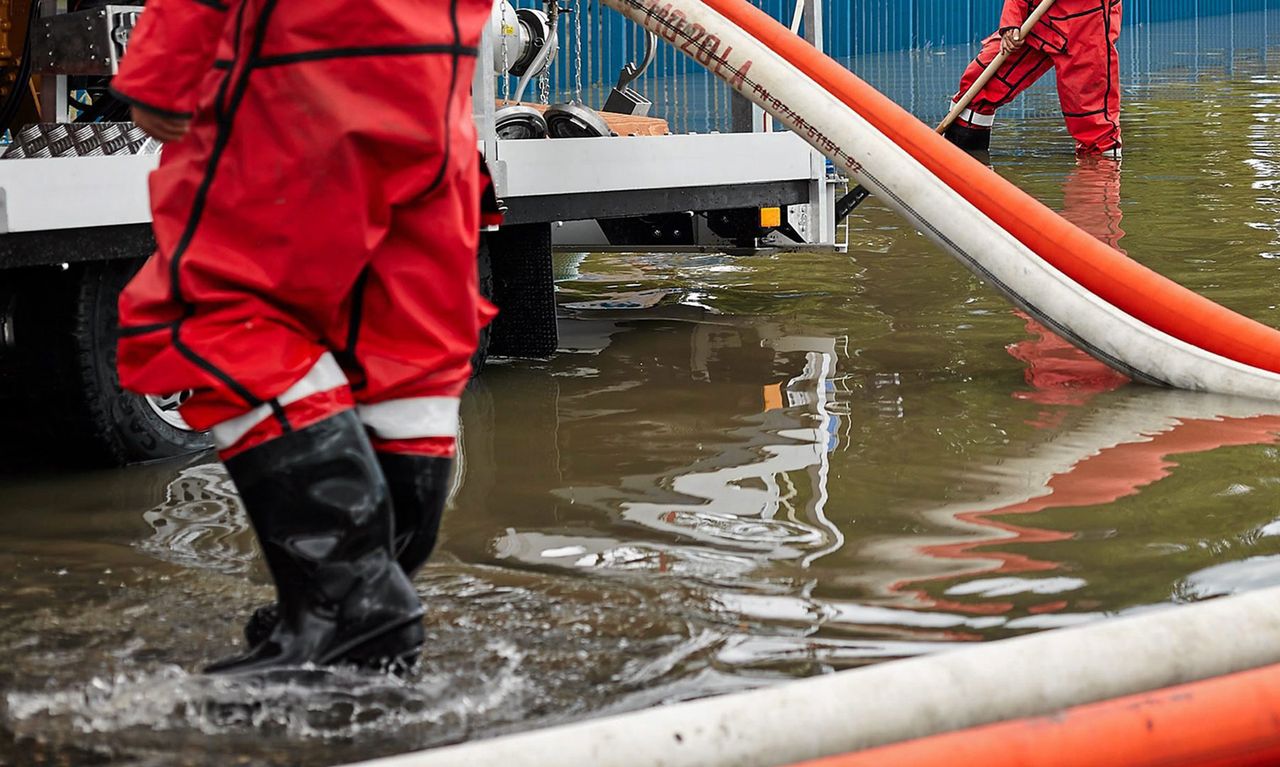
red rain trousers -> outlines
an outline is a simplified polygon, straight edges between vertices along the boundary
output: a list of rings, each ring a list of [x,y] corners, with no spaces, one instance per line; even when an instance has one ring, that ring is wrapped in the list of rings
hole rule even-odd
[[[495,311],[478,293],[476,259],[482,179],[469,91],[481,29],[490,16],[491,0],[306,0],[150,0],[112,89],[133,105],[193,119],[186,138],[168,145],[150,182],[157,251],[123,292],[120,301],[119,372],[124,387],[151,395],[193,390],[181,413],[194,428],[210,429],[223,450],[306,425],[355,404],[377,442],[451,438],[456,431],[458,395],[467,380],[479,330]]]
[[[977,130],[991,129],[995,113],[1050,70],[1056,69],[1058,91],[1067,126],[1076,141],[1077,151],[1082,153],[1109,152],[1121,145],[1119,62],[1115,45],[1121,30],[1122,0],[1057,0],[1056,4],[1032,30],[1022,48],[1015,52],[957,120],[959,125]],[[977,58],[966,68],[955,100],[965,93],[1000,52],[1000,33],[986,39]],[[1020,27],[1027,19],[1038,0],[1005,0],[999,31]]]

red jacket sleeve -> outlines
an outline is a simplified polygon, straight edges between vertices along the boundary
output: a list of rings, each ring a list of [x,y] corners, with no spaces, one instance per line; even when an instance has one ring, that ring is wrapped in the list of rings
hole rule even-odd
[[[198,96],[195,90],[211,67],[232,0],[149,0],[131,36],[127,51],[111,87],[114,94],[125,102],[171,116],[188,117],[193,114]]]
[[[1020,28],[1028,18],[1035,0],[1005,0],[999,26],[1001,32],[1011,28]]]

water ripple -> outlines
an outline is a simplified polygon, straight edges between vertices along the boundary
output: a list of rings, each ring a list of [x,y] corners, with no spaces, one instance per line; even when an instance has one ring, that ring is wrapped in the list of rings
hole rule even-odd
[[[158,559],[178,565],[227,573],[247,572],[256,556],[249,522],[239,501],[234,485],[222,466],[215,462],[186,467],[168,486],[164,501],[142,515],[152,529],[152,535],[136,544],[137,548]]]

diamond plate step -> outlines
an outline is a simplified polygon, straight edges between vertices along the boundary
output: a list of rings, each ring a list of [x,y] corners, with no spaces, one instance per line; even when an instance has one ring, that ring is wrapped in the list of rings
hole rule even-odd
[[[150,139],[138,126],[128,122],[105,123],[40,123],[27,126],[19,131],[0,159],[10,159],[155,154],[162,148],[160,142]]]

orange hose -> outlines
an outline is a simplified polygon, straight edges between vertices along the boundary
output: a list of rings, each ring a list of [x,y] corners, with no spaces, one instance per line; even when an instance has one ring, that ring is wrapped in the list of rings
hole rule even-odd
[[[949,186],[1023,244],[1097,296],[1143,322],[1192,345],[1247,365],[1280,373],[1280,333],[1194,293],[1100,243],[998,175],[989,171],[872,87],[745,0],[702,0],[706,5],[770,48],[868,121]]]
[[[1156,691],[1073,708],[1057,714],[984,726],[808,762],[793,767],[907,767],[980,765],[987,767],[1234,767],[1280,764],[1280,665],[1267,667]]]

